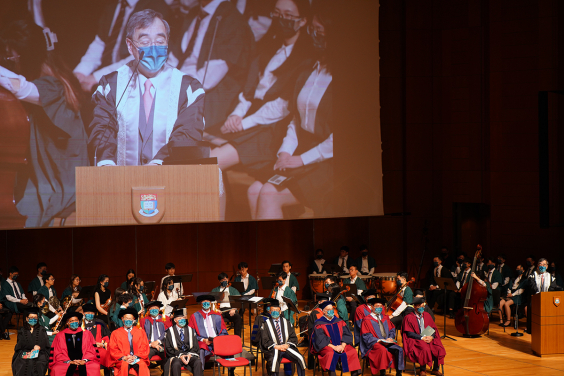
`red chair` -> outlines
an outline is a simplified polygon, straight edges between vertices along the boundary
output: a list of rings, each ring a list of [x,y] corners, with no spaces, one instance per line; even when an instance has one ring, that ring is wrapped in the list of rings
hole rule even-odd
[[[215,376],[216,363],[218,363],[218,376],[219,374],[219,367],[223,366],[228,368],[249,366],[250,376],[252,376],[251,362],[243,357],[234,358],[235,355],[243,352],[241,337],[234,335],[226,335],[215,337],[213,341],[214,355],[215,354],[213,375]],[[244,370],[244,375],[246,375],[246,367]],[[223,359],[226,357],[232,357],[229,359]]]

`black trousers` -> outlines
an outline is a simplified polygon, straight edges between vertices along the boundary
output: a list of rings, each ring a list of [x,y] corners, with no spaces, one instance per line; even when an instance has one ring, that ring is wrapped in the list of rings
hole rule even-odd
[[[196,356],[192,356],[188,363],[188,367],[178,358],[167,358],[164,367],[164,376],[181,376],[182,367],[189,368],[194,376],[203,376],[203,369],[202,364],[200,358]]]
[[[393,317],[390,319],[395,328],[401,329],[405,311],[405,309],[401,314],[395,317]]]
[[[5,332],[12,317],[12,313],[7,309],[4,309],[0,310],[0,334],[6,333]]]
[[[352,318],[352,321],[354,321],[355,311],[356,313],[357,304],[355,300],[354,299],[351,301],[346,301],[346,306],[349,313],[349,318]]]
[[[237,311],[232,317],[229,313],[229,311],[227,311],[222,313],[222,316],[224,320],[232,322],[234,325],[234,334],[240,336],[241,336],[242,326],[243,321],[241,316]]]

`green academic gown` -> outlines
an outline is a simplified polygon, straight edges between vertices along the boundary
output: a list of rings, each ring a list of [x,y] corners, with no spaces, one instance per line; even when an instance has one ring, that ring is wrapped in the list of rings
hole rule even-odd
[[[8,295],[15,297],[15,294],[11,284],[6,280],[4,281],[3,281],[1,286],[2,294],[2,302],[6,308],[15,313],[19,313],[15,303],[11,302],[5,298]],[[24,291],[20,283],[18,282],[14,282],[17,284],[19,291],[23,292]]]
[[[48,337],[50,345],[52,345],[56,335],[54,334],[53,333],[51,329],[49,324],[50,320],[47,316],[41,313],[40,312],[39,324],[43,327],[44,327],[47,332]]]
[[[128,291],[128,283],[129,282],[125,281],[121,284],[120,288],[126,291]]]
[[[235,296],[239,296],[241,295],[238,290],[231,286],[229,286],[229,287],[227,290],[230,296],[232,295]],[[216,287],[210,292],[217,292],[219,293],[223,291],[223,287]],[[220,301],[219,303],[221,303]]]
[[[42,287],[42,283],[41,282],[40,277],[36,276],[30,283],[28,286],[27,292],[32,294],[33,296],[35,291],[36,294],[41,287]]]
[[[339,314],[339,317],[345,321],[347,321],[349,317],[348,312],[346,305],[346,300],[342,296],[337,300],[336,304],[337,306],[337,310]]]
[[[291,288],[287,287],[284,290],[283,296],[288,298],[296,305],[298,304],[297,297],[293,290]],[[282,316],[291,322],[292,326],[294,323],[294,315],[293,315],[291,310],[289,308],[282,312]],[[271,292],[270,297],[274,293],[277,288],[276,286]]]
[[[141,309],[141,305],[138,298],[134,296],[134,305],[135,309],[139,312]],[[150,302],[144,292],[143,294],[142,292],[141,296],[143,300],[144,308]]]
[[[251,290],[255,289],[255,293],[258,289],[258,284],[255,278],[249,274],[248,277],[248,284],[247,288],[244,293],[245,294]],[[242,279],[240,275],[237,275],[235,278],[235,282],[242,282]]]
[[[112,315],[111,316],[111,320],[113,321],[117,328],[121,328],[123,325],[123,324],[122,320],[118,317],[120,311],[126,308],[120,307],[122,306],[118,307],[116,305],[116,307]]]
[[[295,287],[296,287],[296,291],[299,291],[300,289],[298,281],[296,277],[292,274],[290,274],[289,286],[290,288]]]
[[[23,103],[28,115],[30,126],[30,145],[28,163],[25,168],[18,170],[15,192],[17,209],[23,215],[27,216],[25,227],[44,227],[52,225],[55,217],[67,218],[75,209],[75,168],[79,166],[88,166],[87,141],[88,139],[80,113],[76,113],[66,104],[64,87],[58,79],[50,76],[43,76],[33,82],[37,88],[39,94],[41,105]]]
[[[49,298],[49,289],[44,285],[39,288],[39,290],[37,290],[37,294],[41,294],[45,297],[48,302]],[[56,291],[54,287],[51,287],[52,292],[53,296],[58,298]]]
[[[355,281],[355,284],[358,290],[366,291],[367,290],[366,286],[364,282],[361,278],[357,277]],[[346,278],[343,283],[346,285],[349,284],[351,284],[351,280],[350,278]]]

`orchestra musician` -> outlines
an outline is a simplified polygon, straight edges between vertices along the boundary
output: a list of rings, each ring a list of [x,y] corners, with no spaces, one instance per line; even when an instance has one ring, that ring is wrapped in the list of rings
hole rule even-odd
[[[316,252],[315,258],[311,264],[311,268],[312,274],[323,274],[327,272],[324,267],[324,265],[326,261],[324,258],[324,253],[322,249],[317,249]]]
[[[37,294],[38,291],[40,287],[44,284],[43,280],[43,276],[48,273],[47,272],[47,264],[45,262],[41,262],[36,265],[37,272],[37,276],[32,280],[28,286],[27,292],[33,295]]]
[[[298,281],[296,277],[293,273],[291,273],[292,264],[289,260],[284,260],[281,265],[282,269],[283,272],[286,273],[288,278],[285,279],[285,286],[287,286],[292,289],[292,290],[295,294],[300,289]]]
[[[440,303],[447,299],[448,315],[452,318],[454,317],[455,294],[449,290],[445,291],[439,288],[434,277],[447,278],[453,279],[453,276],[448,268],[442,265],[442,256],[438,255],[433,258],[434,268],[429,270],[430,272],[427,277],[429,286],[425,294],[429,307],[435,312],[434,308],[435,302],[439,301],[439,307],[445,307]],[[447,313],[443,312],[446,316]]]
[[[129,269],[126,274],[126,280],[122,283],[120,287],[124,290],[127,291],[129,290],[132,280],[137,277],[135,272],[133,269]]]
[[[109,304],[111,301],[111,292],[108,288],[109,284],[109,277],[104,274],[99,276],[94,294],[94,299],[97,310],[97,317],[108,324],[109,322],[108,312]],[[108,307],[104,308],[107,303]]]
[[[522,265],[518,265],[516,269],[516,275],[517,277],[511,280],[506,294],[501,297],[500,304],[500,326],[505,327],[510,326],[511,312],[511,305],[522,306],[523,304],[522,297],[527,286],[528,281],[524,274],[524,269]],[[505,315],[505,322],[503,319],[503,315]]]
[[[259,288],[257,280],[252,276],[248,272],[248,264],[245,262],[241,262],[238,264],[239,274],[235,278],[235,282],[243,282],[244,289],[243,295],[254,295]],[[245,307],[243,307],[240,312],[240,315],[243,316],[245,311]]]
[[[138,313],[134,308],[130,307],[124,310],[121,310],[118,318],[123,322],[123,327],[119,328],[112,332],[110,339],[109,350],[115,376],[128,376],[132,368],[138,376],[150,376],[149,365],[149,344],[145,332],[134,325],[135,321],[138,320]]]
[[[81,280],[79,276],[74,273],[71,277],[69,284],[65,289],[61,297],[61,302],[68,296],[70,296],[71,303],[70,301],[71,306],[68,307],[67,312],[73,312],[75,311],[83,313],[82,307],[78,305],[83,299],[76,299],[82,289],[80,285]]]
[[[180,299],[177,291],[175,288],[175,284],[172,279],[172,277],[165,277],[161,285],[161,291],[159,294],[158,299],[163,305],[165,310],[164,311],[165,315],[171,315],[173,308],[171,305],[171,303]]]
[[[51,328],[57,321],[60,317],[58,313],[50,318],[43,314],[43,309],[47,303],[45,296],[41,294],[36,294],[33,298],[33,302],[32,306],[38,309],[38,322],[45,330],[49,340],[49,344],[52,344],[58,331],[53,331]]]
[[[295,294],[293,289],[287,285],[288,273],[282,270],[277,277],[277,285],[274,286],[272,291],[270,297],[279,301],[279,305],[281,309],[282,314],[285,319],[290,321],[293,326],[294,324],[294,318],[292,313],[282,298],[283,297],[289,298],[293,303],[297,305],[297,298]]]
[[[161,285],[162,287],[165,283],[165,279],[168,277],[174,277],[175,275],[175,264],[173,263],[167,263],[165,266],[165,270],[167,274],[161,279]],[[184,295],[184,292],[182,283],[178,282],[173,284],[175,285],[174,286],[173,290],[177,292],[177,295],[181,296]]]
[[[362,275],[373,275],[376,265],[375,259],[369,256],[368,249],[366,245],[361,245],[359,249],[361,253],[361,257],[355,261],[359,271]]]
[[[112,315],[112,321],[116,328],[119,328],[123,326],[123,323],[121,319],[121,312],[129,308],[136,309],[133,304],[133,297],[130,293],[125,293],[116,297],[117,306]]]
[[[344,285],[352,284],[356,285],[357,289],[357,295],[361,295],[364,290],[366,290],[366,286],[363,280],[358,277],[358,268],[356,264],[352,263],[349,267],[349,271],[350,277],[345,279],[343,282]],[[348,311],[350,312],[350,316],[354,316],[357,308],[357,304],[353,297],[348,296],[345,298]]]
[[[11,312],[16,313],[24,312],[27,308],[31,307],[31,302],[29,302],[24,293],[24,291],[20,283],[15,281],[19,278],[19,269],[15,266],[11,266],[8,271],[8,278],[2,282],[0,291],[1,290],[3,297],[3,302],[5,305]]]
[[[133,297],[133,302],[134,306],[138,311],[140,315],[145,313],[145,308],[149,301],[144,291],[144,281],[140,278],[136,278],[131,281],[129,292]]]
[[[340,254],[334,261],[334,263],[342,268],[344,273],[349,273],[349,267],[353,262],[352,258],[349,257],[349,247],[347,246],[342,246],[340,249]]]
[[[229,279],[226,273],[220,273],[217,278],[220,283],[220,286],[213,288],[211,292],[220,294],[219,302],[219,306],[223,319],[230,322],[233,322],[234,326],[234,334],[240,336],[241,336],[241,332],[243,323],[242,317],[235,308],[231,308],[231,305],[229,300],[229,296],[240,296],[239,292],[229,284]]]
[[[173,315],[174,325],[167,329],[164,338],[165,346],[167,357],[164,367],[164,376],[181,376],[182,367],[188,368],[194,376],[203,376],[203,366],[200,357],[200,349],[195,330],[187,325],[187,320],[183,310],[174,310]]]
[[[84,314],[83,329],[90,332],[94,338],[94,345],[98,351],[101,368],[104,370],[104,376],[111,376],[111,364],[110,355],[108,351],[108,347],[110,335],[110,331],[105,322],[95,317],[97,310],[94,304],[89,303],[82,306],[83,312]]]
[[[398,288],[397,296],[401,297],[402,301],[400,305],[395,309],[391,315],[388,316],[394,326],[400,328],[405,314],[405,310],[407,306],[412,304],[413,298],[413,292],[407,284],[408,274],[405,272],[399,272],[396,276],[396,280]]]
[[[328,276],[324,282],[325,288],[325,292],[331,296],[332,298],[337,296],[341,291],[341,287],[337,283],[337,277],[330,275],[332,276]],[[349,317],[348,311],[346,305],[346,300],[341,294],[336,301],[336,305],[339,316],[343,320],[347,321]]]
[[[43,276],[44,285],[40,287],[37,293],[44,295],[49,306],[49,312],[45,314],[50,318],[56,314],[62,312],[62,307],[55,308],[51,303],[51,298],[55,297],[58,300],[56,291],[53,286],[55,282],[55,279],[53,275],[48,273]]]

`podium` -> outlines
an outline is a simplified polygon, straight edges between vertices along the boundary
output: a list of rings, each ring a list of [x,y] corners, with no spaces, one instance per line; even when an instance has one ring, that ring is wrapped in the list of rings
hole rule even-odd
[[[78,226],[126,225],[164,223],[199,222],[219,221],[220,217],[219,194],[219,167],[215,165],[165,165],[161,166],[122,166],[100,167],[76,167],[76,214]]]
[[[538,356],[560,354],[564,354],[564,300],[564,291],[556,291],[552,292],[544,292],[533,295],[531,305],[532,309],[531,326],[532,333],[531,338],[532,351]]]

